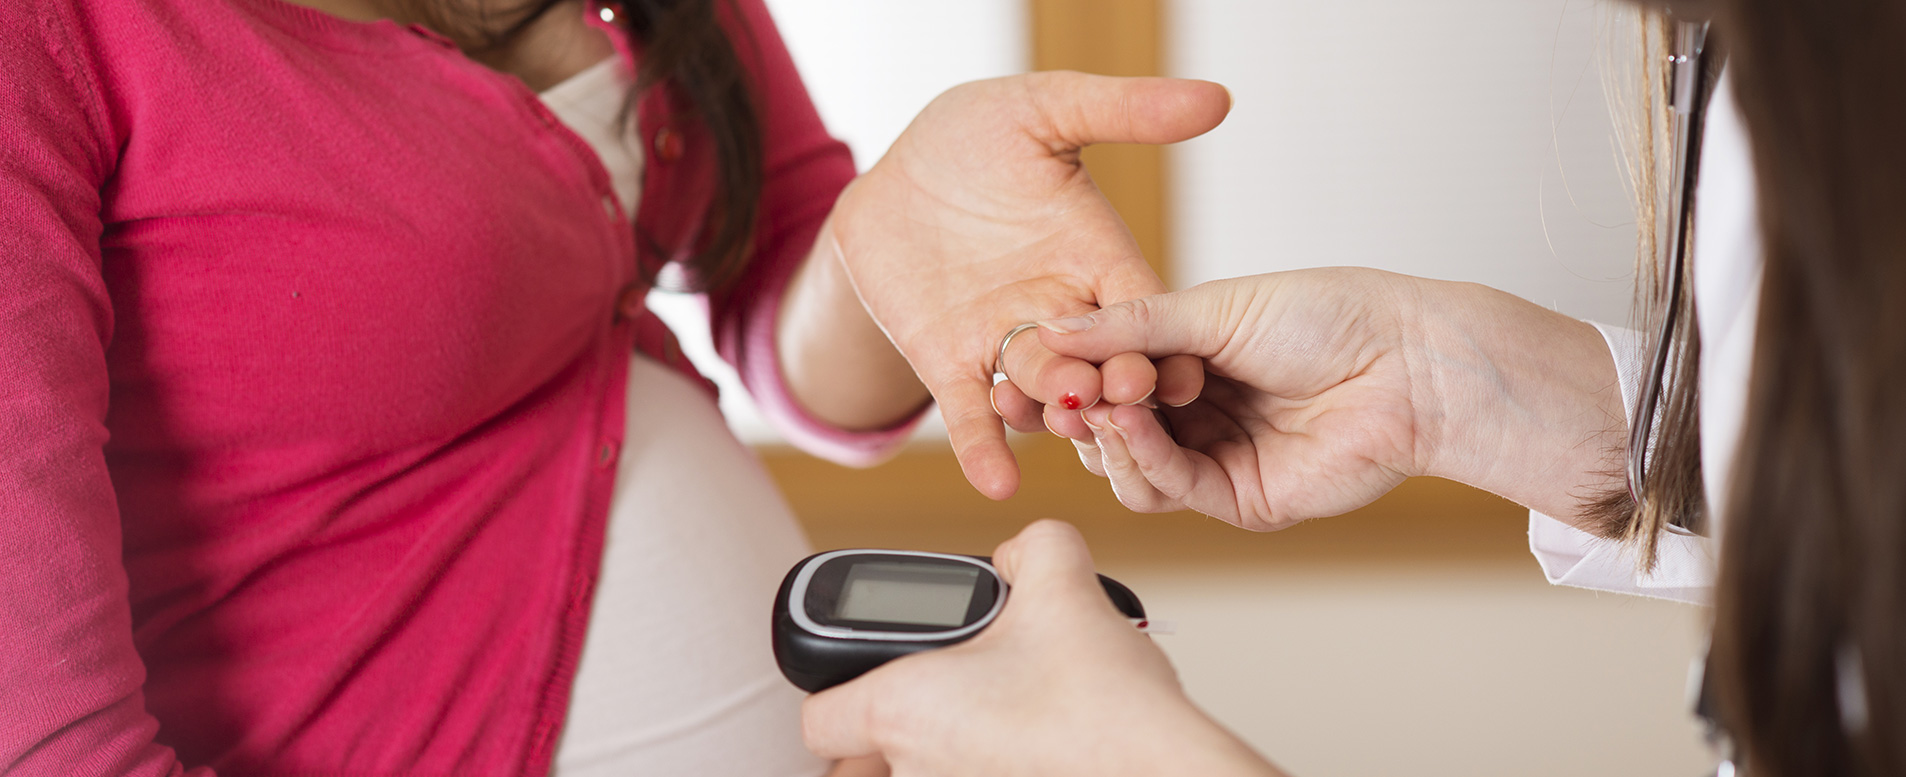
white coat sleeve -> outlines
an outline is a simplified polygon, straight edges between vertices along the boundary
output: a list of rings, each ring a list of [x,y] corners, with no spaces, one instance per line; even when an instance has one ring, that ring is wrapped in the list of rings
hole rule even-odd
[[[1634,547],[1598,537],[1557,519],[1534,511],[1530,513],[1529,544],[1549,583],[1699,604],[1709,603],[1714,573],[1713,555],[1708,539],[1676,529],[1659,538],[1656,569],[1644,575],[1640,572]],[[1612,351],[1627,413],[1631,416],[1646,376],[1646,338],[1636,331],[1595,323]]]

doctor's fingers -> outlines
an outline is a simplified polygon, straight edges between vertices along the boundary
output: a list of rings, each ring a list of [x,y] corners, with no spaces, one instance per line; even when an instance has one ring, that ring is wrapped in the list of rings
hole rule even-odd
[[[1108,427],[1107,439],[1116,438],[1118,453],[1144,483],[1143,489],[1129,478],[1127,490],[1118,491],[1123,503],[1128,493],[1141,494],[1173,509],[1189,509],[1244,527],[1244,503],[1261,501],[1261,488],[1249,477],[1237,477],[1237,473],[1255,474],[1256,450],[1248,440],[1236,440],[1236,425],[1207,408],[1193,407],[1194,412],[1171,411],[1175,431],[1167,432],[1153,415],[1138,408],[1116,408],[1106,419],[1117,427]],[[1208,440],[1210,444],[1181,446],[1177,438],[1195,437]],[[1117,470],[1108,451],[1106,465],[1108,472]],[[1114,447],[1102,439],[1101,449]]]
[[[1072,442],[1080,458],[1082,464],[1088,471],[1097,476],[1103,478],[1108,477],[1102,462],[1102,455],[1095,441],[1090,443],[1073,440]]]
[[[1103,360],[1120,353],[1137,352],[1156,358],[1186,355],[1209,359],[1219,355],[1252,313],[1255,287],[1244,278],[1203,284],[1189,289],[1120,302],[1089,313],[1041,321],[1040,341],[1053,351],[1091,361]]]
[[[807,748],[825,758],[843,758],[883,753],[898,764],[928,750],[946,756],[949,720],[973,719],[988,699],[1027,694],[1028,684],[1010,677],[1010,668],[1038,664],[1039,654],[1054,650],[1059,641],[1049,638],[1068,618],[1099,618],[1135,634],[1113,608],[1097,580],[1090,552],[1077,528],[1056,520],[1035,521],[994,550],[993,562],[1016,591],[998,620],[978,638],[951,648],[901,657],[849,682],[807,697],[802,706],[802,735]]]
[[[801,718],[803,743],[813,753],[823,758],[842,759],[874,755],[882,752],[876,741],[877,716],[874,709],[875,702],[882,697],[883,689],[875,672],[854,681],[812,695],[803,700]]]
[[[1155,486],[1128,450],[1128,431],[1148,426],[1166,440],[1171,439],[1158,424],[1150,409],[1139,406],[1115,406],[1089,410],[1084,414],[1088,424],[1093,426],[1102,467],[1119,501],[1136,512],[1149,513],[1168,512],[1183,509],[1183,503]]]

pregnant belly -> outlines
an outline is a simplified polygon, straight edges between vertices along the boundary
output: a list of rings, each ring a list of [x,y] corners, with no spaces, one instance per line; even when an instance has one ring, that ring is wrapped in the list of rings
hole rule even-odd
[[[675,372],[639,355],[631,362],[625,440],[620,457],[602,570],[554,772],[559,777],[642,774],[654,777],[719,774],[818,775],[828,766],[802,747],[798,718],[801,695],[778,674],[767,637],[767,615],[784,571],[809,552],[794,518],[756,456],[730,434],[712,398]]]

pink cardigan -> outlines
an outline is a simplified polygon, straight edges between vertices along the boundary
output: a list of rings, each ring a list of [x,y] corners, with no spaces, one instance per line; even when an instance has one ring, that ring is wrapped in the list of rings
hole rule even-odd
[[[689,369],[641,301],[636,261],[665,261],[693,242],[714,185],[707,142],[661,92],[640,105],[640,131],[651,152],[636,230],[624,220],[596,157],[517,80],[482,68],[424,29],[347,22],[277,0],[39,0],[0,3],[0,469],[0,773],[176,775],[188,765],[234,774],[519,775],[548,770],[586,624],[622,428],[625,371],[633,346]],[[767,171],[757,265],[734,292],[710,300],[715,337],[763,403],[800,440],[848,461],[874,458],[900,434],[845,435],[803,417],[782,387],[771,336],[779,295],[854,167],[844,146],[826,135],[760,0],[741,0],[753,37],[737,36],[761,99]]]

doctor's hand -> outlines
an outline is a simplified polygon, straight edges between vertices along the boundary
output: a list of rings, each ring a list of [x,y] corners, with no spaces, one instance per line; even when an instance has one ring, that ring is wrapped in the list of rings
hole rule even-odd
[[[1616,485],[1627,426],[1609,348],[1594,327],[1485,286],[1432,281],[1366,269],[1338,268],[1272,274],[1220,281],[1042,324],[1041,341],[1056,353],[1095,362],[1135,351],[1149,355],[1188,354],[1204,358],[1211,376],[1199,400],[1182,408],[1103,404],[1083,411],[1096,443],[1080,447],[1088,468],[1110,479],[1121,502],[1142,513],[1192,509],[1252,530],[1276,530],[1310,518],[1338,515],[1368,504],[1411,476],[1434,475],[1481,487],[1558,517],[1574,516],[1584,495]]]
[[[1045,777],[1127,775],[1274,775],[1278,772],[1187,700],[1166,657],[1109,602],[1094,573],[1091,558],[1079,533],[1068,524],[1041,520],[998,548],[993,560],[1012,587],[1005,609],[985,631],[963,644],[897,659],[853,681],[808,698],[803,707],[803,730],[808,747],[825,758],[883,754],[897,777],[969,775]]]
[[[1229,93],[1214,83],[1160,78],[1123,79],[1054,71],[972,83],[952,89],[929,104],[878,163],[850,186],[834,209],[832,234],[854,290],[938,402],[965,476],[983,493],[998,500],[1016,491],[1019,473],[1005,438],[1001,412],[1023,421],[1039,404],[1076,409],[1098,402],[1102,386],[1096,365],[1050,354],[1029,331],[1013,338],[1003,363],[1012,380],[995,391],[991,379],[1002,339],[1016,326],[1041,319],[1074,315],[1165,290],[1118,216],[1080,163],[1079,149],[1097,142],[1172,143],[1215,128],[1229,109]],[[1166,399],[1187,400],[1198,393],[1204,373],[1195,358],[1175,355],[1156,364],[1129,354],[1114,363],[1145,371]],[[1078,437],[1085,434],[1074,412],[1069,416]],[[996,411],[995,395],[1007,406]]]

